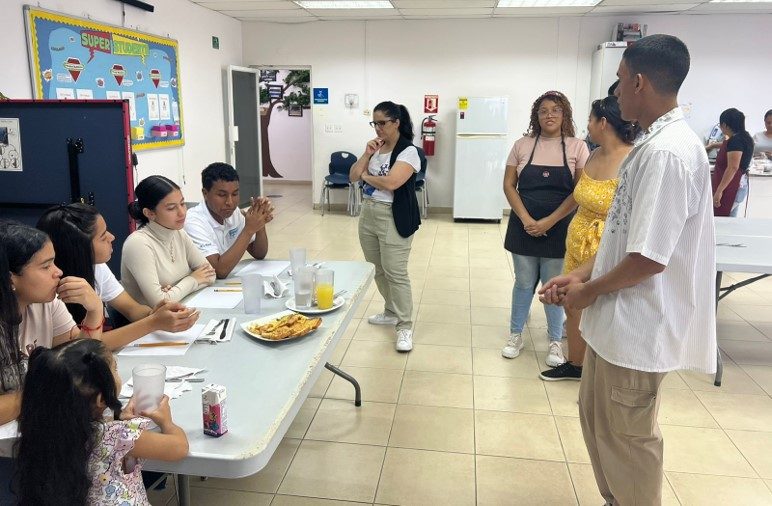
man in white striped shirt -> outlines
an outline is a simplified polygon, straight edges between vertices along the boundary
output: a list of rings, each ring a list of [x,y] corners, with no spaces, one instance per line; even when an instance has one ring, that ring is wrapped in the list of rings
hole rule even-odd
[[[688,72],[690,59],[687,47],[678,39],[664,34],[645,37],[626,49],[618,70],[619,85],[616,91],[623,119],[637,122],[644,132],[620,168],[619,182],[596,257],[571,273],[551,280],[541,291],[544,303],[557,303],[584,310],[580,329],[588,344],[579,396],[581,426],[600,492],[609,505],[657,505],[661,503],[663,441],[657,422],[660,385],[667,371],[690,369],[712,373],[716,366],[715,303],[715,242],[709,166],[702,142],[686,123],[677,101],[677,93]]]

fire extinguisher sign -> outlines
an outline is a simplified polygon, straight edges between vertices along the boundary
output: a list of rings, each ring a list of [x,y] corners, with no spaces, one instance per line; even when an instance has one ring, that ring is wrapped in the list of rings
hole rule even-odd
[[[424,113],[429,113],[436,114],[438,111],[438,95],[425,95],[424,100]]]

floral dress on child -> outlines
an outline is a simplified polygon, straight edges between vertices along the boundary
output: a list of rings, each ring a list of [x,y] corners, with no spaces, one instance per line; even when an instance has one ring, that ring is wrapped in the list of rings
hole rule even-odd
[[[100,423],[96,443],[89,459],[88,467],[92,482],[88,497],[88,504],[92,506],[98,505],[125,506],[150,506],[142,479],[140,462],[135,459],[127,456],[142,432],[148,428],[150,420],[143,417],[137,417],[129,420],[119,420]]]

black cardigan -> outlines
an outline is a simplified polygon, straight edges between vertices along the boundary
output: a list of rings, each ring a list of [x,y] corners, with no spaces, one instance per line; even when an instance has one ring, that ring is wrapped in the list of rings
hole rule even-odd
[[[414,171],[406,182],[401,186],[393,191],[393,196],[392,211],[395,225],[398,232],[402,237],[407,238],[417,231],[421,223],[419,208],[415,192],[416,175]],[[399,154],[407,148],[414,145],[404,137],[400,136],[392,152],[389,167],[393,167]]]

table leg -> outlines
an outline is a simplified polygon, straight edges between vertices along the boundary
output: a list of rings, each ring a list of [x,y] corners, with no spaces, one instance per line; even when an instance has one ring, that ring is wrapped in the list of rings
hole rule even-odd
[[[720,387],[722,382],[723,370],[722,357],[719,349],[717,345],[717,368],[714,380],[714,386]],[[722,272],[718,271],[716,275],[716,314],[717,312],[720,295],[722,278]]]
[[[190,506],[190,482],[189,484],[190,477],[186,475],[177,475],[177,479],[178,497],[179,501],[178,502],[179,506]]]
[[[354,386],[355,392],[355,406],[361,406],[361,389],[359,384],[355,378],[333,365],[328,362],[325,364],[325,368],[344,379],[350,382]]]

